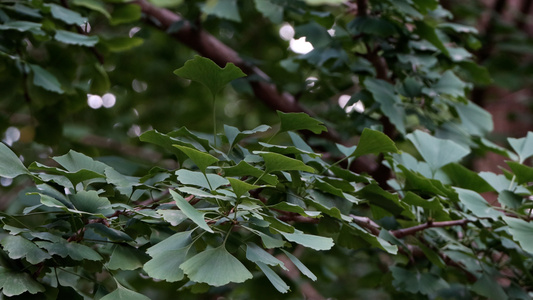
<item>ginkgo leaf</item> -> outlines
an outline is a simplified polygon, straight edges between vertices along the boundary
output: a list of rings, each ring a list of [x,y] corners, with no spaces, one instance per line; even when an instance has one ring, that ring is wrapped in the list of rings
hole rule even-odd
[[[206,250],[196,255],[179,266],[189,278],[191,281],[206,283],[213,286],[221,286],[231,282],[240,283],[252,278],[252,275],[241,262],[227,251],[224,246],[222,246],[215,248]]]
[[[368,154],[391,153],[397,153],[399,152],[394,143],[388,136],[381,132],[367,128],[365,128],[362,133],[358,144],[355,150],[352,155],[356,157]]]
[[[102,300],[149,300],[151,299],[142,294],[135,292],[124,287],[120,285],[118,285],[117,289],[101,298],[99,299]]]
[[[187,61],[184,66],[174,71],[174,74],[187,79],[201,83],[209,89],[214,97],[226,84],[227,84],[233,80],[247,75],[232,63],[228,63],[224,68],[219,67],[215,62],[207,58],[196,55],[193,59]]]
[[[7,178],[14,178],[20,175],[27,174],[29,175],[30,173],[27,168],[23,165],[21,161],[11,149],[3,143],[0,142],[0,155],[3,159],[0,159],[0,176]]]
[[[175,201],[178,207],[186,216],[203,229],[207,231],[212,233],[214,232],[205,221],[204,217],[206,213],[202,213],[196,209],[190,204],[180,195],[172,190],[169,191]]]
[[[315,173],[315,169],[311,167],[306,165],[302,161],[291,158],[280,154],[269,152],[264,152],[258,151],[253,153],[258,154],[263,157],[266,167],[266,172],[285,171],[304,171],[312,173]]]
[[[0,289],[2,292],[2,294],[8,297],[16,296],[26,292],[33,294],[45,291],[45,287],[38,282],[29,274],[25,272],[18,272],[10,270],[0,266]]]
[[[470,150],[450,140],[440,139],[432,136],[425,132],[418,130],[405,136],[413,143],[420,154],[431,167],[434,171],[450,163],[459,161],[468,154],[470,153]]]
[[[513,138],[508,138],[508,142],[518,155],[519,157],[519,162],[522,163],[528,158],[532,156],[533,154],[533,132],[528,132],[527,136],[526,137],[517,139]]]
[[[205,173],[206,168],[211,165],[219,161],[217,158],[207,153],[191,148],[185,146],[177,145],[172,145],[177,148],[187,155],[198,167],[202,173]]]
[[[327,129],[323,124],[323,123],[311,117],[305,113],[284,113],[280,111],[277,111],[279,117],[281,122],[280,132],[292,131],[301,130],[307,130],[311,131],[316,134],[319,134],[324,131],[327,131]]]

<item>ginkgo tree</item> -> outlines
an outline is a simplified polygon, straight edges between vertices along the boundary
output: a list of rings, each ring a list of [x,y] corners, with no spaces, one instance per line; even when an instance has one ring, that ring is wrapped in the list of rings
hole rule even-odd
[[[413,299],[530,299],[533,293],[531,223],[533,169],[528,163],[533,154],[533,134],[507,140],[508,147],[497,146],[486,136],[493,128],[492,116],[467,98],[472,85],[491,82],[486,70],[475,63],[471,52],[479,47],[475,28],[451,22],[451,13],[432,0],[380,1],[310,1],[258,0],[250,1],[71,1],[9,1],[0,3],[1,86],[6,88],[0,111],[11,116],[6,122],[5,143],[0,143],[0,175],[12,202],[0,215],[0,290],[2,298],[43,299],[211,299],[218,296],[234,299],[382,299],[408,298]],[[500,174],[471,170],[471,161],[486,152],[495,152],[507,159]],[[305,36],[313,50],[300,54],[278,35],[280,29],[293,30],[292,43]],[[238,113],[241,105],[258,106]],[[188,47],[175,46],[174,38]]]

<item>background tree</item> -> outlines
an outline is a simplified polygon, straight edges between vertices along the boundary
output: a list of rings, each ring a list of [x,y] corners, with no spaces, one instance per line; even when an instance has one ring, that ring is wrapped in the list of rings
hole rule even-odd
[[[493,13],[482,19],[478,13],[485,3],[445,1],[442,6],[434,0],[379,1],[287,0],[132,1],[75,0],[71,1],[5,1],[0,4],[1,123],[5,144],[0,145],[0,170],[2,189],[0,287],[4,297],[134,299],[210,298],[218,296],[247,299],[278,298],[451,298],[529,299],[531,295],[531,183],[533,174],[526,161],[533,155],[533,135],[524,131],[523,138],[494,137],[506,150],[488,138],[494,127],[492,117],[483,107],[490,104],[491,91],[517,90],[527,79],[527,51],[515,62],[521,66],[516,77],[509,77],[509,54],[528,48],[527,1],[520,2],[519,31],[505,25],[505,1],[495,1]],[[496,168],[480,168],[479,158],[488,153],[504,158],[507,169],[494,174],[503,164],[489,161]],[[452,10],[462,23],[454,23]]]

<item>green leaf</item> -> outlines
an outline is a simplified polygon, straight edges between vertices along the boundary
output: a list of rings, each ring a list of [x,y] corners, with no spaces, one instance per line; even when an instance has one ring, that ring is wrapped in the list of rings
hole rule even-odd
[[[283,15],[284,9],[282,5],[278,5],[275,1],[269,0],[254,0],[255,6],[258,11],[265,17],[266,17],[273,23],[281,23],[283,20]]]
[[[109,215],[114,213],[114,210],[110,208],[111,202],[105,197],[99,196],[97,192],[93,190],[87,191],[81,190],[75,194],[69,195],[69,199],[74,206],[78,211],[90,213],[95,214]]]
[[[257,265],[266,276],[267,278],[277,290],[281,293],[285,293],[289,291],[290,287],[283,281],[279,275],[275,273],[272,269],[265,264],[261,262],[256,262]]]
[[[184,277],[184,273],[180,266],[191,257],[194,252],[192,251],[190,246],[174,250],[170,250],[159,253],[157,255],[153,255],[153,258],[146,263],[143,268],[147,273],[147,274],[153,278],[161,280],[165,280],[169,282],[174,282],[182,280]]]
[[[74,260],[84,260],[99,261],[103,259],[96,251],[85,245],[73,242],[71,243],[62,240],[61,242],[54,242],[38,241],[34,243],[40,247],[47,250],[49,254],[53,255],[57,255],[63,258],[68,256]]]
[[[183,3],[183,0],[152,0],[149,2],[153,4],[156,6],[165,8],[176,7]]]
[[[34,30],[40,30],[43,24],[39,23],[24,21],[10,21],[3,24],[0,24],[0,30],[16,30],[22,32]]]
[[[71,188],[75,188],[78,183],[89,180],[99,178],[105,178],[105,176],[90,170],[82,169],[78,171],[74,172],[69,172],[58,168],[45,166],[37,162],[33,162],[29,167],[29,170],[34,171],[39,171],[62,176],[66,177],[70,182],[72,184]],[[42,173],[36,176],[42,177]]]
[[[105,40],[101,40],[100,43],[101,44],[105,45],[110,52],[114,52],[114,53],[126,51],[141,45],[144,43],[144,39],[137,37],[116,37],[114,38]]]
[[[96,173],[104,175],[104,170],[110,166],[95,160],[81,153],[71,150],[68,153],[62,156],[54,157],[53,158],[56,162],[63,166],[67,171],[72,172],[76,172],[84,169],[92,171]]]
[[[466,84],[462,81],[450,70],[448,70],[440,77],[436,84],[433,85],[432,88],[434,91],[440,94],[445,94],[449,95],[453,97],[465,97],[465,90]],[[470,104],[470,108],[474,107]]]
[[[287,244],[284,240],[275,238],[260,231],[250,228],[246,227],[246,229],[252,232],[260,237],[265,248],[270,249],[276,248],[283,247]],[[267,225],[265,226],[268,226],[268,222]]]
[[[71,10],[62,6],[52,3],[50,4],[45,4],[45,6],[50,8],[50,11],[52,15],[55,19],[60,20],[66,23],[67,24],[76,25],[80,25],[85,24],[89,20],[85,17],[84,17],[77,12]]]
[[[316,134],[320,134],[321,132],[326,131],[327,133],[327,128],[323,124],[323,123],[311,117],[305,113],[284,113],[280,111],[276,111],[281,121],[280,132],[292,131],[301,130],[307,130],[311,131]]]
[[[394,143],[388,136],[381,132],[367,128],[365,128],[362,133],[356,149],[355,150],[352,155],[356,157],[368,154],[393,153],[398,153],[398,149],[396,147]]]
[[[517,162],[510,161],[506,161],[507,164],[511,169],[516,176],[516,182],[519,184],[533,182],[533,168],[519,163]]]
[[[305,165],[302,161],[287,157],[283,155],[275,153],[269,152],[259,152],[253,152],[262,156],[265,162],[266,169],[265,171],[269,173],[277,171],[304,171],[312,173],[315,173],[315,169],[309,166]]]
[[[415,132],[411,133],[406,136],[414,145],[420,154],[431,167],[433,171],[435,171],[444,166],[450,163],[459,161],[471,151],[450,140],[439,139],[417,129]]]
[[[103,224],[99,223],[90,223],[84,226],[88,229],[92,229],[95,233],[112,241],[117,242],[130,242],[134,240],[126,233],[122,231],[112,228],[108,227]]]
[[[33,294],[45,291],[45,288],[38,282],[34,279],[28,273],[24,272],[18,272],[10,270],[0,266],[0,288],[3,294],[8,297],[15,296],[22,294],[26,292]]]
[[[193,185],[205,188],[211,190],[215,190],[221,186],[226,185],[230,183],[227,179],[216,174],[205,174],[198,172],[190,171],[185,169],[181,169],[175,172],[178,177],[178,181],[186,185]]]
[[[310,5],[339,5],[343,3],[345,1],[341,0],[305,0],[306,3]]]
[[[239,198],[244,195],[249,191],[255,189],[262,187],[260,186],[259,186],[247,183],[238,179],[228,177],[227,179],[230,183],[235,194],[236,194],[237,198]]]
[[[73,4],[79,6],[85,7],[91,10],[97,11],[98,12],[104,15],[107,19],[111,19],[111,16],[107,10],[106,11],[105,5],[102,1],[98,0],[73,0]]]
[[[114,270],[134,270],[143,267],[144,262],[146,262],[148,258],[146,254],[138,249],[133,247],[126,244],[115,244],[112,249],[111,255],[109,260],[107,264],[107,268]]]
[[[267,265],[274,266],[278,265],[285,270],[289,270],[285,266],[283,262],[264,250],[254,243],[247,243],[246,254],[246,258],[251,261],[255,263],[259,262]]]
[[[499,217],[503,217],[504,215],[503,213],[494,209],[482,196],[477,193],[473,191],[459,188],[455,188],[461,202],[469,210],[476,216],[482,218],[490,218],[495,220]]]
[[[278,182],[278,180],[276,176],[270,174],[266,174],[261,170],[252,166],[244,161],[240,161],[236,166],[221,168],[224,170],[225,176],[229,177],[240,176],[252,176],[256,178],[261,177],[261,180],[268,184],[276,186]]]
[[[220,18],[226,19],[237,22],[241,22],[241,16],[240,18],[237,2],[237,0],[207,0],[205,4],[202,8],[202,11],[207,14],[216,16]]]
[[[298,232],[292,233],[288,233],[280,231],[280,232],[288,241],[295,242],[303,246],[317,250],[328,250],[332,248],[334,244],[333,240],[328,237],[324,237]]]
[[[54,37],[57,41],[62,42],[66,44],[77,45],[89,47],[93,47],[97,44],[99,40],[98,36],[89,36],[68,31],[62,30],[57,30],[55,35],[54,36]]]
[[[9,258],[16,259],[25,258],[29,263],[34,265],[44,261],[51,258],[51,255],[41,249],[34,243],[20,236],[6,235],[0,242],[3,248],[8,254]]]
[[[480,136],[484,136],[489,133],[493,131],[494,127],[492,116],[490,113],[474,103],[469,100],[467,104],[461,103],[454,103],[453,105],[460,117],[461,121],[461,126],[465,128],[470,134]]]
[[[508,138],[508,141],[511,146],[516,153],[518,154],[519,158],[519,163],[523,163],[526,159],[532,156],[533,156],[533,132],[529,131],[526,137],[517,139],[513,138]]]
[[[515,241],[519,243],[523,250],[533,255],[533,239],[531,239],[531,234],[533,231],[533,223],[525,221],[521,219],[502,216],[503,220],[508,224],[510,233]]]
[[[176,250],[183,248],[191,244],[192,241],[191,236],[193,230],[189,230],[191,231],[187,231],[176,233],[153,246],[147,249],[146,253],[153,257],[159,256],[163,253],[167,251]]]
[[[241,262],[229,253],[223,246],[206,250],[196,255],[179,266],[189,278],[191,281],[207,283],[212,286],[222,286],[231,282],[240,283],[252,278],[252,275]]]
[[[172,226],[177,226],[187,219],[190,219],[180,210],[167,210],[159,209],[161,210],[157,210],[157,214],[161,215],[165,221],[169,222]]]
[[[149,300],[151,299],[147,297],[142,294],[135,292],[124,287],[118,284],[117,289],[101,298],[99,299],[102,300]]]
[[[130,23],[139,20],[141,17],[141,6],[134,4],[127,4],[123,5],[119,5],[115,6],[111,16],[110,25],[117,25],[126,23]]]
[[[281,249],[285,254],[298,269],[301,273],[309,278],[314,281],[318,280],[317,279],[317,278],[301,261],[295,256],[287,251],[283,249]]]
[[[339,235],[337,243],[342,246],[352,249],[366,249],[370,247],[375,247],[383,250],[391,254],[396,255],[398,252],[398,247],[377,236],[376,236],[354,223],[350,223],[349,225],[343,225]]]
[[[509,299],[509,297],[505,290],[501,286],[496,278],[492,278],[488,274],[484,273],[475,283],[472,287],[472,291],[482,296],[486,297],[486,299],[497,300],[505,300]]]
[[[247,136],[259,133],[268,131],[272,127],[265,125],[260,125],[255,128],[251,130],[246,130],[241,132],[240,130],[235,127],[227,125],[224,125],[224,129],[226,137],[227,137],[230,148],[232,147],[241,140]]]
[[[210,90],[213,97],[227,84],[233,80],[239,78],[246,76],[238,67],[231,63],[226,64],[225,68],[220,68],[216,63],[209,59],[197,55],[192,59],[187,61],[184,66],[174,71],[174,74],[187,79],[201,83]]]
[[[202,173],[205,173],[206,168],[211,165],[219,161],[218,159],[213,156],[209,154],[189,147],[178,145],[172,145],[177,148],[188,156],[198,167]]]
[[[161,133],[156,130],[150,130],[140,135],[139,139],[144,142],[148,142],[162,147],[166,150],[174,154],[178,159],[180,163],[187,159],[188,156],[182,151],[175,147],[174,146],[175,144],[180,143],[180,145],[194,147],[192,144],[179,141],[171,134],[173,133],[165,134]]]
[[[62,90],[61,85],[55,76],[51,73],[39,66],[38,65],[28,64],[33,73],[33,83],[38,86],[50,91],[60,94],[64,93],[63,88]]]
[[[175,201],[178,207],[189,219],[195,223],[201,228],[208,232],[213,233],[214,232],[205,221],[204,217],[206,213],[202,213],[197,210],[190,204],[180,195],[172,190],[169,191]]]
[[[389,83],[383,80],[371,78],[366,78],[364,82],[365,87],[372,95],[375,101],[379,103],[382,112],[396,128],[400,133],[405,134],[406,132],[404,119],[406,114],[400,98],[396,93],[393,86]]]
[[[507,190],[503,190],[499,193],[497,201],[502,205],[503,209],[504,208],[508,207],[515,210],[520,208],[522,204],[523,200],[523,197],[512,192]]]
[[[313,152],[300,149],[294,146],[290,146],[274,145],[261,142],[257,143],[262,146],[264,150],[269,150],[266,152],[273,152],[285,155],[300,155],[309,157],[314,158],[320,157],[322,155]]]
[[[424,208],[426,212],[430,212],[432,217],[437,221],[446,220],[450,220],[450,218],[444,207],[437,198],[425,199],[412,192],[407,192],[402,200],[407,204],[416,206]]]
[[[448,56],[450,54],[449,53],[446,47],[443,43],[439,36],[437,34],[436,30],[425,22],[423,21],[414,21],[414,23],[416,27],[415,33],[419,35],[422,39],[424,39],[428,41],[436,47],[443,53]]]
[[[408,206],[400,201],[397,194],[392,194],[378,186],[377,184],[371,184],[366,186],[360,190],[356,192],[356,196],[362,199],[367,200],[370,205],[374,205],[382,208],[395,215],[404,215],[412,217],[412,213],[409,211]]]
[[[448,176],[452,180],[452,185],[458,187],[472,190],[476,192],[481,193],[485,192],[492,191],[492,187],[475,172],[470,170],[463,166],[457,163],[451,163],[447,165],[442,167],[442,169]]]
[[[29,175],[31,174],[21,161],[11,149],[3,143],[0,142],[0,156],[3,159],[0,159],[0,176],[7,178],[14,178],[20,175],[25,175],[23,174]]]
[[[413,294],[420,293],[424,295],[429,295],[439,291],[440,290],[449,288],[449,284],[440,277],[430,273],[420,273],[418,270],[414,271],[407,270],[396,266],[388,267],[391,272],[394,279],[392,283],[395,288],[401,291],[406,291]]]

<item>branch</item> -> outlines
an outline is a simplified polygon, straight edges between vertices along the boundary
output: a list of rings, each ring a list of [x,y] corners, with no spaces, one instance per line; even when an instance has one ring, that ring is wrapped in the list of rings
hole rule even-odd
[[[453,226],[464,225],[472,221],[465,219],[460,220],[446,221],[439,222],[435,222],[429,221],[426,223],[411,227],[395,230],[390,232],[392,235],[398,238],[402,238],[406,236],[415,234],[417,232],[422,231],[428,228],[441,227],[448,227]]]

